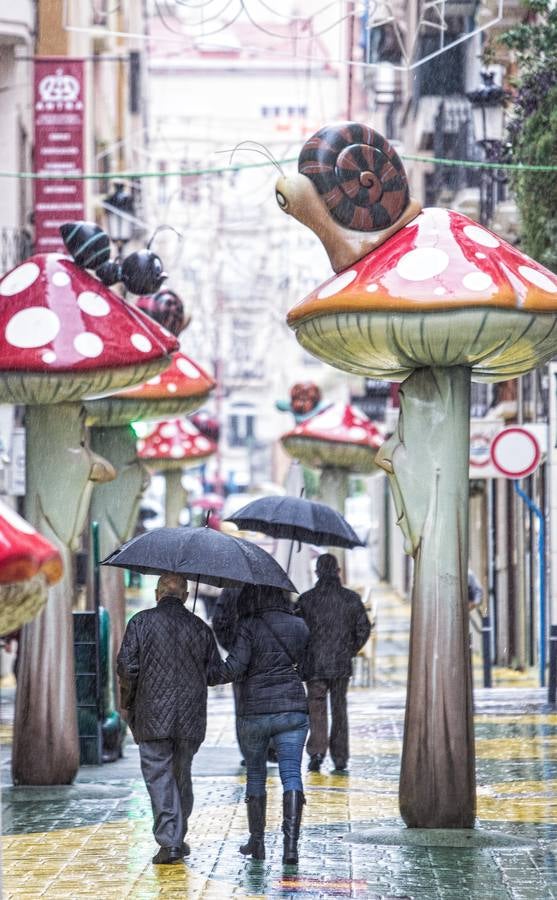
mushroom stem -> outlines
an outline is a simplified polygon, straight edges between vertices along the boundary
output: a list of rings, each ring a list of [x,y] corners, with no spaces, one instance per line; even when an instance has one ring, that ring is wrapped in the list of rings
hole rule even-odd
[[[91,520],[98,522],[100,558],[105,558],[123,543],[132,537],[135,529],[141,497],[149,482],[149,476],[145,465],[137,458],[135,434],[129,424],[115,427],[105,427],[99,426],[91,428],[91,444],[93,449],[109,460],[117,470],[117,478],[109,484],[99,484],[94,487],[90,510]],[[124,571],[113,567],[100,567],[100,603],[108,611],[110,618],[111,648],[111,672],[116,672],[116,657],[124,634],[126,613]],[[89,555],[90,567],[90,583],[91,585],[94,560],[91,546]],[[119,705],[118,683],[115,678],[116,705]]]
[[[401,408],[398,430],[378,452],[377,463],[388,472],[400,526],[406,538],[405,549],[415,558],[407,697],[399,795],[400,812],[408,827],[473,828],[475,816],[475,769],[467,588],[468,548],[468,499],[470,368],[454,367],[449,369],[427,368],[417,370],[400,386]]]
[[[321,472],[319,489],[321,500],[341,514],[343,517],[345,514],[345,505],[348,494],[348,471],[335,467],[324,467]],[[346,570],[345,551],[337,547],[330,547],[330,551],[337,557],[341,571],[342,578],[346,577]]]
[[[14,784],[42,785],[71,783],[79,767],[79,758],[72,618],[73,580],[72,552],[84,527],[92,485],[90,477],[100,463],[85,445],[83,420],[80,404],[61,403],[43,406],[29,406],[26,410],[26,486],[25,517],[60,550],[65,575],[49,592],[48,601],[41,615],[23,628],[18,671],[12,767]]]
[[[164,472],[165,480],[165,525],[168,527],[177,527],[179,524],[179,517],[187,499],[187,495],[181,483],[182,473],[182,468],[167,470]]]

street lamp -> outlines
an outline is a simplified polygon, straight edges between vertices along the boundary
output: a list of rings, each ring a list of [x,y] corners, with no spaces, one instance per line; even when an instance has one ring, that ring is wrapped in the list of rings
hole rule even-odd
[[[477,144],[482,148],[485,161],[498,162],[501,158],[504,133],[504,118],[507,93],[502,87],[494,84],[495,72],[481,71],[482,87],[465,94],[471,105],[473,129]],[[498,186],[506,183],[507,177],[495,169],[482,168],[480,175],[480,223],[486,226],[494,215],[495,200],[499,198]]]
[[[107,221],[107,229],[110,239],[117,245],[119,257],[121,255],[123,247],[133,236],[135,212],[134,199],[132,194],[126,190],[124,183],[116,182],[114,191],[103,203]]]

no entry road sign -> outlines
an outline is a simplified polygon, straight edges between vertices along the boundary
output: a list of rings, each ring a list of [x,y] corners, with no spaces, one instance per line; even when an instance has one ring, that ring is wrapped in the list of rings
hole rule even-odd
[[[541,457],[541,448],[534,434],[521,427],[514,426],[502,430],[494,439],[491,446],[491,455],[492,463],[500,474],[511,479],[518,479],[523,478],[533,473],[539,464]]]

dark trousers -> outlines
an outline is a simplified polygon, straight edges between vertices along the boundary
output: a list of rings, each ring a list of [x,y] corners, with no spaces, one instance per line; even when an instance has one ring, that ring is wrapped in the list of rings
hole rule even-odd
[[[188,820],[193,806],[193,795],[191,775],[192,759],[199,746],[182,738],[139,742],[141,770],[150,796],[154,820],[153,833],[156,841],[162,847],[180,847],[187,831]]]
[[[347,711],[347,690],[349,681],[348,677],[340,678],[312,680],[307,683],[310,727],[310,733],[306,748],[308,754],[312,756],[318,754],[324,757],[329,746],[331,756],[336,767],[346,766],[349,756],[348,720]],[[328,735],[328,721],[327,698],[330,694],[331,718],[331,727]]]

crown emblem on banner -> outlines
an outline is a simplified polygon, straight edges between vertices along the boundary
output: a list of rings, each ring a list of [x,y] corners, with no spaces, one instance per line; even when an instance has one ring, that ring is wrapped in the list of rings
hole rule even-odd
[[[65,73],[63,68],[58,68],[54,74],[50,74],[41,79],[38,85],[38,92],[41,100],[37,103],[37,108],[53,108],[53,104],[58,108],[70,109],[81,108],[81,104],[76,103],[80,93],[80,84],[78,79],[72,75]]]

